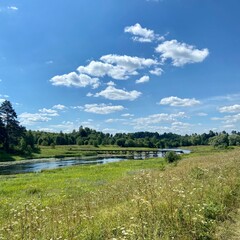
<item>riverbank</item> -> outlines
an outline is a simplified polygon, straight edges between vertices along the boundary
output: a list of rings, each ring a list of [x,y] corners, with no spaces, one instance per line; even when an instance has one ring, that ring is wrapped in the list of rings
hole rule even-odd
[[[38,150],[38,151],[33,152],[30,154],[26,155],[8,154],[1,150],[0,151],[0,163],[4,162],[13,161],[22,161],[28,159],[32,159],[53,158],[74,157],[80,157],[95,156],[97,155],[97,151],[102,151],[106,150],[113,151],[115,150],[120,151],[118,150],[125,151],[133,151],[138,150],[149,151],[158,150],[154,148],[123,148],[116,146],[101,146],[97,147],[91,146],[66,145],[58,145],[53,147],[47,146],[40,146]],[[125,154],[120,154],[123,155]]]
[[[38,163],[51,162],[65,160],[90,160],[98,158],[107,158],[114,157],[112,158],[122,157],[126,157],[129,155],[118,155],[100,154],[102,155],[87,156],[75,157],[71,157],[53,158],[51,157],[47,158],[43,158],[29,159],[17,161],[12,161],[0,162],[0,167],[4,167],[9,166],[23,164]]]

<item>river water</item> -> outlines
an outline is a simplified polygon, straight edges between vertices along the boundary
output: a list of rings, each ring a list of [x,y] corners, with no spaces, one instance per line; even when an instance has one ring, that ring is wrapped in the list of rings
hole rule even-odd
[[[150,152],[150,154],[134,154],[134,156],[110,157],[99,157],[87,159],[79,159],[75,158],[69,159],[47,159],[31,160],[23,161],[23,163],[19,162],[4,163],[0,165],[0,175],[19,174],[19,173],[40,172],[43,170],[47,170],[66,167],[68,166],[81,165],[88,165],[105,164],[107,163],[123,161],[128,159],[130,160],[132,159],[139,160],[147,158],[158,157],[162,157],[162,153],[155,154]],[[183,150],[184,153],[189,153],[191,152],[187,150]]]

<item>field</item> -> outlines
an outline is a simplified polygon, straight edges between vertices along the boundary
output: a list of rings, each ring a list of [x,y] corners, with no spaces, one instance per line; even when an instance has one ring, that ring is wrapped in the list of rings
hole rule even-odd
[[[177,163],[167,164],[164,159],[134,160],[95,166],[78,166],[32,174],[0,176],[0,239],[104,239],[152,239],[232,239],[237,232],[235,225],[239,226],[237,222],[232,225],[232,219],[237,218],[236,214],[239,208],[240,190],[240,148],[223,151],[216,151],[209,148],[193,148],[193,154],[184,157]],[[231,231],[226,228],[232,226]]]

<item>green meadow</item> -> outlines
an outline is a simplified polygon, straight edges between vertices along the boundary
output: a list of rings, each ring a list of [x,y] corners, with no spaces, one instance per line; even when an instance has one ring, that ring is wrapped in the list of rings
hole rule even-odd
[[[182,239],[233,239],[236,232],[234,226],[231,231],[227,230],[239,207],[240,187],[240,148],[225,150],[214,150],[209,147],[204,149],[200,147],[194,149],[192,154],[184,156],[176,163],[168,164],[163,158],[125,161],[101,165],[69,167],[36,173],[0,176],[0,239],[104,239]]]

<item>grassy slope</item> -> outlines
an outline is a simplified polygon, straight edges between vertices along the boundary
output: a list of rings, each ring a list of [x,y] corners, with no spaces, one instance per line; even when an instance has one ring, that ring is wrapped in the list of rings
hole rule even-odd
[[[207,154],[201,151],[185,158],[176,165],[165,165],[163,158],[140,161],[127,161],[96,166],[84,166],[72,167],[35,174],[30,174],[0,177],[0,239],[119,239],[213,239],[216,234],[215,230],[219,223],[225,220],[234,209],[238,207],[240,179],[240,148],[234,150],[217,152]]]

